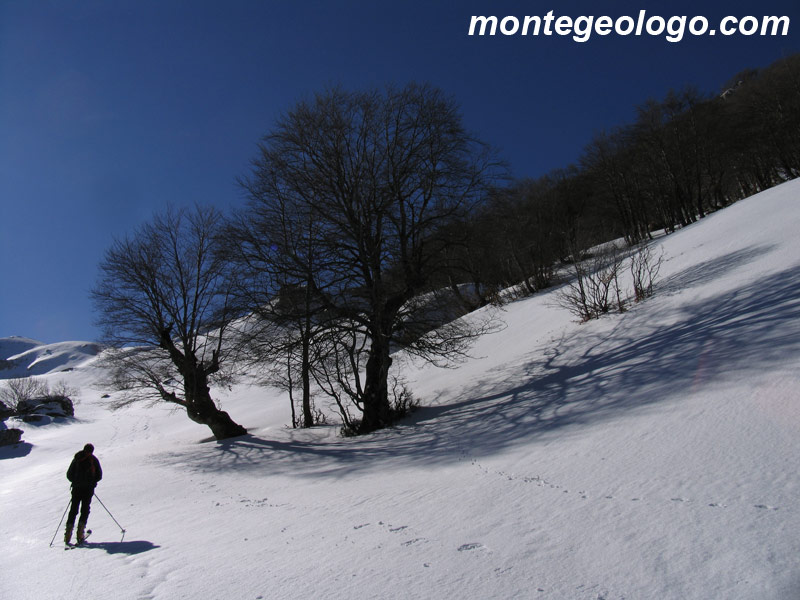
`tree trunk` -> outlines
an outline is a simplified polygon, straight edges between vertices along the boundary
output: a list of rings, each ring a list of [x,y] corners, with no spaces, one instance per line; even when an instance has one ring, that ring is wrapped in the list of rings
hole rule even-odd
[[[218,409],[211,397],[204,373],[198,369],[195,373],[185,375],[185,393],[187,414],[191,420],[209,427],[214,435],[215,439],[220,440],[244,435],[248,432],[244,427],[234,422],[227,412]]]
[[[302,400],[303,424],[306,429],[314,426],[314,420],[311,408],[310,353],[310,319],[307,317],[305,326],[306,328],[303,333],[302,350],[302,364],[301,368],[302,388]]]
[[[198,411],[193,408],[187,408],[187,415],[194,421],[200,424],[207,425],[211,430],[216,440],[220,440],[244,435],[248,432],[244,427],[238,424],[231,419],[227,412],[215,408],[208,411],[202,410]]]
[[[363,417],[358,429],[359,434],[368,433],[387,426],[392,422],[392,416],[388,396],[388,374],[392,361],[389,351],[389,345],[384,336],[380,335],[373,337],[365,371],[364,404]]]

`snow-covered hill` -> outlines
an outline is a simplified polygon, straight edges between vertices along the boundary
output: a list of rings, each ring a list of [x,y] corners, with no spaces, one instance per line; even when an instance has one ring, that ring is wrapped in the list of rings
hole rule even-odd
[[[277,392],[244,386],[216,394],[233,418],[250,429],[250,436],[223,443],[207,442],[208,430],[165,408],[138,406],[110,413],[91,365],[44,377],[59,377],[82,390],[75,423],[24,428],[27,445],[0,449],[0,524],[5,538],[0,556],[0,597],[18,600],[75,599],[460,598],[787,600],[800,598],[800,443],[800,180],[744,200],[658,242],[666,255],[656,296],[626,313],[579,325],[545,293],[504,308],[505,329],[480,339],[471,359],[450,371],[400,360],[422,408],[407,424],[363,438],[337,438],[335,427],[298,431],[288,430],[289,401]],[[74,452],[91,440],[106,473],[96,493],[126,530],[125,536],[96,499],[89,522],[94,532],[88,547],[64,552],[56,527],[69,499],[65,471]]]
[[[16,336],[12,336],[13,337],[0,338],[0,360],[4,360],[33,348],[43,345],[43,343],[29,338]]]
[[[0,380],[5,379],[39,375],[60,372],[67,372],[85,365],[92,360],[101,352],[102,348],[99,344],[88,342],[64,342],[47,344],[26,338],[14,336],[0,339]]]

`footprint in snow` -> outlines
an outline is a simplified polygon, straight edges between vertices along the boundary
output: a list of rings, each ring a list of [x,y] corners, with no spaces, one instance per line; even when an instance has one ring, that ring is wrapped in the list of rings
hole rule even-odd
[[[428,541],[424,538],[415,538],[406,541],[402,543],[402,546],[411,546],[420,543],[426,542]]]
[[[483,544],[479,543],[466,543],[458,547],[457,551],[460,552],[473,551],[477,550],[484,551],[489,551]]]

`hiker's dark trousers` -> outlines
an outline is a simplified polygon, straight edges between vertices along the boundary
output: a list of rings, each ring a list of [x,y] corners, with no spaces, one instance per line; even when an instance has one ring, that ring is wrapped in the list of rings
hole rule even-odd
[[[79,510],[80,510],[80,518],[79,523],[86,525],[90,511],[90,504],[94,494],[94,488],[77,488],[73,487],[72,492],[72,499],[67,521],[67,527],[72,528]]]

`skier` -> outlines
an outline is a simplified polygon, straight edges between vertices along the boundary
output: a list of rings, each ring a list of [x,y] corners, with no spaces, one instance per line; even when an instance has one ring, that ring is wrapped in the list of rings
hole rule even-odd
[[[80,507],[80,517],[78,521],[77,538],[77,543],[81,544],[86,538],[86,525],[95,488],[97,484],[102,478],[102,469],[99,461],[93,454],[95,447],[91,444],[86,444],[82,450],[76,453],[67,471],[66,477],[71,483],[71,504],[65,531],[65,543],[69,545],[75,520]]]

